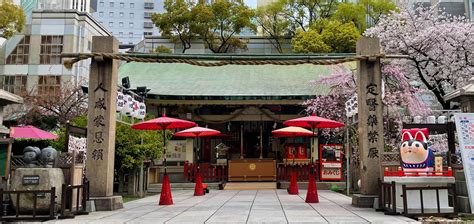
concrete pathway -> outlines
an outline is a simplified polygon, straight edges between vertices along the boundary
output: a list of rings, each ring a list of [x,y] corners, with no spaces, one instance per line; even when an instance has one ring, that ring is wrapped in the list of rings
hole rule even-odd
[[[417,223],[413,220],[402,216],[386,216],[381,212],[377,212],[373,209],[352,207],[351,198],[341,194],[330,191],[319,191],[320,204],[308,204],[304,202],[306,191],[300,190],[301,195],[288,195],[286,190],[212,190],[209,194],[199,197],[193,196],[193,191],[173,191],[173,199],[175,204],[170,206],[158,206],[159,195],[149,197],[124,204],[124,209],[107,212],[95,212],[88,215],[78,216],[74,219],[49,221],[49,223],[97,223],[101,224],[116,223],[405,223],[409,222]]]

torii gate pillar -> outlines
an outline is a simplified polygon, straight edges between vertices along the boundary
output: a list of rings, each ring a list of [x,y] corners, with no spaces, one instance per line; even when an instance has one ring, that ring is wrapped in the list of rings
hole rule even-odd
[[[91,62],[89,79],[88,104],[87,147],[87,159],[86,174],[87,178],[90,182],[90,188],[89,190],[91,198],[94,201],[96,210],[101,211],[108,211],[123,208],[122,196],[113,196],[114,163],[115,149],[116,109],[116,104],[118,77],[118,63],[116,60],[99,57],[94,57]],[[92,43],[92,52],[113,53],[118,53],[118,40],[111,36],[94,36]]]
[[[357,68],[357,83],[358,105],[358,136],[359,140],[360,178],[361,185],[359,194],[353,196],[352,204],[359,207],[373,207],[375,198],[378,197],[379,190],[378,181],[381,176],[380,156],[384,149],[383,114],[382,91],[382,87],[381,66],[379,57],[374,57],[358,61]],[[380,54],[380,43],[378,38],[372,38],[362,37],[357,43],[356,51],[358,55],[376,55]]]

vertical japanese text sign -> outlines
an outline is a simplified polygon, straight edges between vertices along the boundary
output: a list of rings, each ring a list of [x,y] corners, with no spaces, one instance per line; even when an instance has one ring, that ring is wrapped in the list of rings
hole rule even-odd
[[[358,126],[360,163],[361,193],[365,195],[374,195],[378,194],[378,178],[380,178],[381,169],[379,159],[384,147],[383,134],[383,119],[382,115],[383,109],[382,96],[382,82],[380,58],[374,56],[359,61],[357,67],[357,79],[358,85],[357,89],[358,99]],[[362,37],[357,43],[357,54],[366,56],[380,54],[380,44],[378,39]]]
[[[115,148],[116,107],[116,100],[118,77],[118,62],[111,59],[97,57],[92,60],[91,65],[89,81],[88,120],[87,143],[87,160],[86,173],[87,177],[90,182],[90,194],[94,197],[108,197],[113,195],[114,160]],[[116,53],[118,47],[117,40],[112,37],[93,37],[92,52]]]
[[[474,113],[459,113],[455,115],[456,130],[458,135],[460,149],[462,157],[463,166],[469,198],[470,201],[471,213],[474,213],[474,195]]]

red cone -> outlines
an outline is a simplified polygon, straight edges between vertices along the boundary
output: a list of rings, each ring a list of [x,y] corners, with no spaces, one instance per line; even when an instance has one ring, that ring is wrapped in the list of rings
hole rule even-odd
[[[319,199],[317,191],[316,183],[314,175],[314,173],[310,173],[309,177],[308,188],[306,198],[306,203],[319,203]]]
[[[171,191],[170,184],[169,176],[166,174],[165,173],[163,178],[162,185],[162,186],[160,198],[159,205],[172,205],[173,203]]]
[[[294,195],[298,195],[299,192],[298,189],[297,181],[296,172],[294,171],[291,172],[290,183],[288,190],[287,188],[288,193]]]
[[[195,176],[195,187],[194,196],[202,196],[204,195],[204,191],[202,181],[202,179],[199,172],[197,172]]]

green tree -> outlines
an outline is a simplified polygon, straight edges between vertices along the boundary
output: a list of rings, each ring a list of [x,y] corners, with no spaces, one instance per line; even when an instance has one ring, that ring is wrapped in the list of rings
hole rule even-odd
[[[306,31],[299,31],[292,41],[293,51],[299,53],[327,53],[331,52],[336,53],[346,53],[355,52],[356,41],[359,39],[360,35],[359,31],[352,22],[342,23],[336,20],[319,20],[314,23],[310,30]]]
[[[171,49],[164,46],[165,45],[161,45],[152,50],[150,50],[150,53],[172,53],[172,50]]]
[[[302,29],[303,31],[307,31],[312,23],[320,19],[326,19],[331,17],[333,13],[337,10],[338,0],[280,0],[280,3],[283,4],[285,17],[290,21],[293,31],[295,31],[298,29]]]
[[[337,10],[331,18],[339,21],[343,23],[346,23],[353,22],[361,32],[365,30],[367,25],[366,20],[366,10],[363,4],[356,4],[348,2],[343,2],[338,5],[338,9]]]
[[[392,11],[396,11],[398,10],[395,4],[390,0],[360,0],[359,4],[363,5],[366,13],[372,21],[372,25],[374,25],[378,23],[382,15],[389,15]]]
[[[297,53],[326,53],[331,52],[331,47],[324,43],[322,35],[317,32],[318,31],[314,30],[302,31],[302,30],[297,32],[295,36],[292,40],[292,43],[293,51]]]
[[[289,34],[289,29],[290,21],[284,17],[283,9],[283,5],[279,2],[275,2],[263,7],[259,7],[256,11],[256,15],[255,19],[263,35],[269,37],[271,43],[279,53],[283,53],[282,43],[286,38]]]
[[[191,41],[197,36],[193,31],[192,33],[191,27],[193,23],[193,16],[191,10],[194,5],[193,1],[189,0],[165,0],[164,5],[165,13],[154,13],[151,18],[156,27],[161,30],[161,35],[172,40],[172,41],[181,43],[183,49],[182,52],[184,54],[187,49],[191,48]]]
[[[0,3],[0,36],[7,39],[13,36],[14,34],[23,30],[26,18],[24,12],[21,7],[14,4],[9,1],[5,1],[4,4]]]
[[[331,47],[332,51],[336,53],[346,53],[355,52],[356,44],[357,40],[359,39],[361,35],[356,27],[352,22],[344,23],[334,20],[333,21],[329,21],[322,31],[321,33],[322,39],[324,43]]]
[[[130,171],[140,167],[145,159],[153,159],[160,158],[163,153],[163,138],[162,131],[148,131],[132,129],[130,125],[122,123],[117,123],[116,130],[116,140],[115,144],[116,154],[116,166],[119,171],[123,173],[124,172]],[[171,138],[172,132],[166,131],[167,138]],[[131,122],[130,118],[125,118],[125,122]]]
[[[255,14],[254,10],[245,5],[242,0],[215,0],[214,2],[208,4],[201,1],[200,3],[193,7],[192,12],[194,16],[192,30],[200,35],[199,36],[213,53],[225,53],[232,49],[245,48],[246,44],[234,36],[247,29],[255,31],[257,27],[251,22]]]

